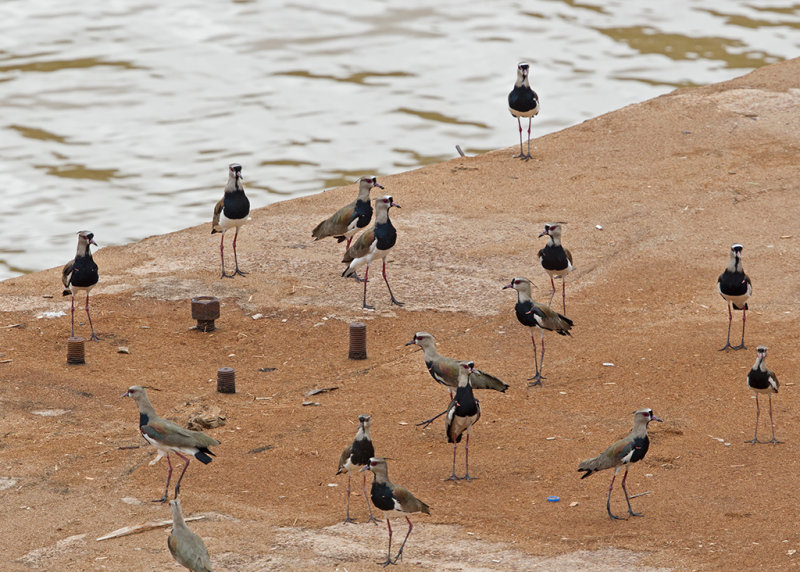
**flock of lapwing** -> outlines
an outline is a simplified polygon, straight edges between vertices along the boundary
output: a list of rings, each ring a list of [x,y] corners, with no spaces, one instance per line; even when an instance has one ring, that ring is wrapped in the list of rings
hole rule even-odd
[[[358,198],[315,226],[311,235],[316,241],[329,236],[346,243],[342,262],[347,265],[342,275],[363,283],[362,309],[374,308],[366,303],[370,264],[379,259],[382,263],[382,274],[393,305],[402,306],[393,294],[386,275],[386,258],[397,241],[397,232],[389,217],[390,208],[399,206],[388,193],[372,201],[369,194],[373,188],[385,189],[373,175],[359,178]],[[171,453],[185,463],[174,487],[174,500],[170,501],[174,527],[167,544],[176,561],[193,571],[212,570],[204,542],[187,528],[177,496],[192,457],[207,465],[213,460],[211,448],[221,443],[202,432],[189,430],[157,415],[143,386],[132,386],[122,395],[132,397],[139,409],[139,426],[142,437],[159,451],[151,465],[166,455],[169,470],[163,495],[153,502],[167,502],[173,469]],[[362,486],[371,522],[377,523],[372,506],[386,513],[389,545],[384,565],[394,564],[400,559],[413,526],[407,515],[419,512],[430,514],[430,507],[406,489],[389,481],[386,457],[377,456],[370,435],[371,415],[360,414],[355,438],[341,453],[337,474],[348,473],[345,523],[354,521],[350,514],[351,473],[363,472]],[[427,426],[444,414],[447,442],[453,444],[452,472],[445,480],[475,480],[469,473],[469,443],[471,427],[481,418],[481,407],[473,389],[492,389],[503,393],[510,387],[496,376],[477,369],[473,363],[439,355],[433,335],[420,330],[405,344],[421,346],[427,370],[435,381],[449,389],[450,403],[441,413],[417,424]],[[514,289],[518,297],[514,309],[519,322],[530,329],[536,371],[527,386],[542,386],[545,349],[545,330],[570,337],[574,322],[566,316],[566,275],[573,270],[572,253],[561,245],[562,223],[547,223],[539,237],[548,236],[548,243],[537,253],[540,264],[551,280],[552,291],[547,305],[533,300],[530,279],[517,276],[501,289]],[[247,275],[238,265],[237,237],[251,210],[242,182],[242,165],[230,164],[224,194],[213,210],[212,233],[220,233],[221,278]],[[597,456],[583,461],[577,466],[583,478],[605,469],[615,469],[608,491],[606,508],[610,519],[623,519],[611,511],[611,494],[618,471],[625,468],[622,484],[629,516],[642,516],[632,509],[626,483],[629,465],[643,459],[649,448],[647,428],[651,421],[662,422],[648,407],[634,412],[633,431]],[[731,246],[730,261],[718,280],[718,292],[728,303],[729,321],[725,351],[746,349],[744,342],[747,302],[752,293],[752,284],[742,268],[742,244]],[[71,295],[71,332],[74,337],[75,293],[86,292],[86,310],[93,342],[99,340],[94,330],[89,308],[89,292],[99,279],[97,264],[93,261],[90,246],[95,244],[93,232],[79,231],[76,257],[63,267],[64,295]],[[756,425],[752,443],[782,443],[775,438],[771,396],[778,391],[778,379],[765,365],[767,347],[758,346],[756,361],[747,377],[747,386],[756,393]],[[539,100],[529,83],[530,65],[519,63],[516,83],[508,98],[510,113],[519,120],[520,158],[530,160],[530,119],[539,112]],[[757,440],[760,411],[758,393],[768,394],[772,439],[768,441]],[[405,516],[409,529],[396,555],[392,557],[391,513]],[[233,243],[234,271],[225,272],[224,236],[229,229],[235,229]],[[739,345],[730,345],[733,310],[742,311],[742,333]],[[555,278],[562,279],[562,314],[551,308],[556,293]],[[457,447],[464,438],[464,476],[456,476]],[[528,152],[523,152],[522,117],[528,117]],[[365,470],[375,475],[368,495]],[[539,331],[541,354],[537,353],[534,329]],[[364,266],[363,279],[356,273]]]

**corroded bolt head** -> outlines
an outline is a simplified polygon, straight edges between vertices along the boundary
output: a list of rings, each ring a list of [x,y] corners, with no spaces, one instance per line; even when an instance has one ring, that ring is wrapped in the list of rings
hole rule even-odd
[[[215,330],[214,320],[220,318],[220,303],[218,298],[211,296],[198,296],[191,299],[192,314],[192,318],[197,320],[197,329],[206,332]]]

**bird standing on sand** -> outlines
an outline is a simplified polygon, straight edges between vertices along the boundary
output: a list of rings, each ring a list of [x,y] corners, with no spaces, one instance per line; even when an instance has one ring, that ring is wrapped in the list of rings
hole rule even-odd
[[[417,345],[422,348],[426,366],[433,379],[450,390],[450,399],[454,398],[452,388],[458,387],[459,373],[460,368],[458,360],[440,355],[436,347],[434,336],[429,333],[420,331],[415,333],[411,341],[407,342],[406,346]],[[501,392],[505,392],[509,386],[497,377],[477,369],[473,369],[469,376],[470,384],[473,389],[491,389]],[[432,418],[417,424],[426,426],[448,411],[446,410]]]
[[[193,572],[213,572],[208,551],[202,539],[189,529],[183,517],[180,500],[174,499],[169,502],[172,515],[173,526],[168,539],[168,547],[174,559],[181,565]]]
[[[471,427],[478,421],[481,415],[481,410],[479,402],[474,396],[470,381],[470,375],[473,371],[474,363],[470,362],[459,362],[459,370],[457,391],[447,411],[446,420],[446,431],[448,442],[453,443],[453,454],[452,475],[446,479],[456,481],[462,479],[469,481],[478,477],[470,477],[468,470],[469,443]],[[465,477],[457,477],[455,473],[455,465],[457,444],[461,441],[462,436],[466,431],[465,456]]]
[[[567,317],[554,311],[548,307],[532,300],[531,295],[531,282],[525,278],[515,277],[503,289],[514,288],[517,292],[517,302],[515,306],[515,311],[518,321],[522,324],[531,328],[531,338],[533,345],[536,370],[536,375],[528,380],[535,380],[528,386],[542,385],[541,380],[546,379],[541,375],[545,350],[543,330],[553,331],[563,336],[572,336],[569,332],[574,322]],[[535,339],[533,333],[533,327],[537,327],[540,333],[541,347],[541,367],[537,360]]]
[[[250,204],[241,182],[243,178],[241,172],[243,167],[237,163],[231,163],[229,167],[229,175],[222,199],[215,205],[211,233],[222,233],[220,245],[222,272],[221,277],[228,277],[232,278],[236,275],[246,276],[245,272],[241,271],[238,265],[236,245],[240,227],[244,225],[250,212]],[[224,253],[224,234],[231,226],[236,228],[233,243],[235,266],[235,271],[230,274],[225,273]]]
[[[389,218],[389,208],[394,207],[401,208],[398,204],[394,202],[392,196],[386,195],[375,200],[375,222],[374,226],[361,234],[347,251],[344,256],[342,262],[348,265],[342,274],[343,277],[348,277],[354,274],[361,266],[366,265],[364,280],[364,286],[362,308],[367,309],[375,309],[366,303],[366,295],[369,267],[373,259],[381,259],[383,263],[382,274],[391,298],[391,304],[402,306],[403,304],[394,297],[386,276],[385,259],[389,252],[396,243],[397,233]]]
[[[550,223],[545,225],[544,231],[538,237],[549,236],[548,244],[538,252],[538,257],[541,265],[550,276],[552,289],[551,297],[548,306],[550,306],[556,290],[555,291],[554,277],[560,277],[562,281],[562,311],[566,314],[565,303],[565,279],[566,275],[573,270],[572,259],[571,253],[561,245],[561,223]]]
[[[173,470],[169,453],[173,453],[186,462],[175,487],[174,494],[177,499],[182,479],[187,469],[192,455],[204,464],[210,463],[214,454],[209,448],[220,444],[217,440],[201,432],[184,428],[171,421],[159,417],[155,412],[144,387],[136,385],[129,388],[121,397],[132,397],[137,404],[139,411],[139,422],[142,437],[159,451],[159,458],[166,454],[169,470],[163,497],[152,502],[167,502],[170,481]]]
[[[784,443],[775,439],[774,425],[771,400],[771,393],[778,393],[779,383],[775,374],[766,368],[765,361],[767,354],[767,346],[757,346],[757,358],[747,377],[747,384],[749,388],[755,392],[756,404],[757,405],[754,438],[747,443],[774,443],[772,444]],[[763,442],[757,439],[757,434],[760,411],[758,396],[759,393],[767,393],[769,398],[769,407],[770,421],[772,429],[772,440]]]
[[[750,279],[743,271],[742,262],[742,252],[743,246],[739,244],[732,244],[729,262],[725,270],[718,278],[718,291],[728,304],[729,322],[726,344],[720,351],[745,349],[744,340],[746,313],[748,306],[747,301],[752,293],[752,287]],[[737,346],[730,346],[730,335],[732,319],[731,304],[735,310],[743,311],[741,344]]]
[[[85,309],[91,329],[91,340],[96,341],[100,340],[94,331],[89,308],[89,292],[99,281],[98,267],[91,256],[90,245],[96,245],[93,233],[89,231],[79,231],[76,257],[62,268],[62,282],[65,288],[62,293],[64,296],[71,295],[71,336],[74,337],[74,331],[75,291],[86,291]]]
[[[646,408],[635,411],[634,416],[634,426],[630,434],[612,445],[597,457],[585,460],[579,464],[578,472],[584,472],[581,478],[585,478],[598,471],[610,468],[616,468],[609,488],[607,502],[607,512],[612,519],[619,520],[627,519],[612,514],[610,507],[610,499],[614,481],[620,469],[625,466],[625,473],[622,480],[622,485],[630,516],[643,516],[633,511],[630,503],[630,499],[626,487],[626,481],[629,465],[643,459],[649,449],[649,438],[647,434],[647,427],[650,421],[663,421],[654,415],[651,409]]]
[[[382,185],[378,184],[376,176],[368,176],[359,178],[359,192],[356,200],[340,209],[328,218],[317,225],[312,232],[312,236],[316,241],[329,236],[336,238],[338,243],[347,240],[346,251],[350,247],[353,236],[361,229],[366,227],[372,219],[373,210],[370,200],[370,192],[373,187],[384,189]]]
[[[375,455],[374,446],[370,437],[371,415],[362,414],[358,416],[359,425],[355,438],[352,443],[345,448],[340,457],[336,475],[346,471],[348,475],[347,490],[346,518],[344,522],[356,522],[349,515],[349,505],[351,489],[351,472],[358,472],[368,464],[370,459]],[[377,523],[372,511],[366,488],[366,474],[363,474],[363,492],[369,511],[369,521]]]
[[[412,524],[407,515],[411,513],[422,512],[430,515],[430,507],[418,499],[406,489],[389,481],[386,459],[373,457],[360,471],[371,470],[374,476],[371,492],[371,499],[376,508],[386,512],[386,519],[389,537],[387,559],[380,563],[385,566],[396,563],[401,558],[405,544],[413,528]],[[389,515],[396,513],[401,514],[406,518],[408,525],[408,531],[395,558],[391,559],[391,550],[392,532]]]
[[[530,87],[529,80],[529,74],[530,68],[529,64],[525,62],[518,63],[517,74],[517,78],[514,87],[508,96],[508,104],[510,113],[518,119],[520,143],[520,154],[514,158],[521,158],[527,161],[531,158],[530,151],[530,143],[531,123],[532,117],[537,115],[539,111],[539,101],[538,96],[534,90]],[[527,154],[523,153],[521,117],[528,117],[528,131]]]

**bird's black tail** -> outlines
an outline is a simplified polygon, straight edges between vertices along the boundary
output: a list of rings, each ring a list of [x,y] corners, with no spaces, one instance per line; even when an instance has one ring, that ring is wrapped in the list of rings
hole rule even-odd
[[[195,458],[205,464],[209,464],[213,459],[210,457],[216,455],[208,449],[204,447],[199,449],[199,451],[195,454]]]

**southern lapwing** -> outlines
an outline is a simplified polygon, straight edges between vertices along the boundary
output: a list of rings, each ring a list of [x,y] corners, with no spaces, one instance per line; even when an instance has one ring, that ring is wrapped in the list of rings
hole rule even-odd
[[[752,287],[750,279],[744,272],[742,266],[742,252],[743,246],[739,244],[732,244],[729,262],[725,270],[718,278],[718,291],[728,304],[729,322],[726,344],[720,351],[745,349],[744,340],[746,313],[748,306],[747,301],[752,293]],[[733,309],[742,311],[742,334],[740,346],[730,346],[730,335],[732,319],[731,304]]]
[[[371,500],[375,507],[387,513],[386,518],[389,537],[389,542],[386,560],[380,563],[385,566],[396,563],[401,558],[405,544],[413,528],[412,524],[407,515],[411,513],[422,512],[430,515],[430,507],[418,499],[406,489],[389,481],[386,459],[373,457],[360,471],[371,470],[374,475],[371,491]],[[389,516],[396,513],[401,514],[406,518],[408,525],[408,531],[395,558],[391,559],[391,550],[392,532]]]
[[[367,309],[375,309],[366,303],[366,296],[369,266],[374,259],[381,259],[383,263],[382,274],[390,294],[391,304],[402,306],[403,304],[394,297],[386,276],[385,263],[385,258],[396,242],[397,233],[389,217],[389,208],[394,207],[400,208],[390,195],[386,195],[375,200],[375,225],[364,232],[357,238],[346,252],[342,262],[348,265],[342,274],[343,277],[350,277],[362,266],[366,265],[364,281],[362,308]]]
[[[634,463],[645,457],[649,447],[649,438],[647,434],[647,427],[650,421],[663,421],[654,415],[652,409],[645,408],[634,412],[634,424],[633,429],[629,435],[615,443],[598,456],[581,462],[577,471],[584,472],[581,478],[585,478],[596,472],[606,469],[615,468],[614,474],[608,491],[607,506],[607,512],[612,519],[619,520],[626,519],[612,514],[610,507],[610,500],[614,482],[618,472],[624,465],[625,471],[622,481],[622,485],[630,516],[643,516],[633,511],[630,503],[630,499],[626,487],[626,480],[630,463]]]
[[[556,291],[554,281],[554,277],[560,277],[562,281],[562,311],[566,314],[565,303],[565,281],[566,275],[573,270],[572,256],[569,250],[565,249],[561,244],[561,233],[562,231],[560,223],[550,223],[545,224],[544,231],[538,237],[548,236],[549,240],[545,247],[539,250],[538,257],[541,265],[550,276],[551,280],[552,292],[548,306],[550,306]]]
[[[470,375],[473,371],[474,363],[470,362],[459,362],[458,384],[455,396],[447,410],[446,421],[446,432],[449,443],[453,443],[453,454],[452,475],[446,479],[456,481],[462,479],[469,481],[478,477],[470,477],[468,470],[469,443],[471,427],[479,420],[481,413],[479,401],[475,399],[470,381]],[[456,449],[466,431],[465,456],[465,477],[457,477],[455,473]]]
[[[65,288],[62,293],[64,296],[71,295],[71,336],[74,336],[74,325],[75,295],[76,291],[86,291],[85,309],[91,329],[91,340],[96,341],[100,340],[94,331],[89,308],[89,292],[99,281],[98,267],[91,256],[90,245],[96,245],[93,233],[89,231],[79,231],[76,257],[62,268],[62,282]]]
[[[346,251],[350,247],[353,235],[368,225],[373,215],[373,210],[370,200],[370,192],[373,187],[384,189],[382,185],[378,184],[376,176],[367,176],[359,178],[359,192],[356,200],[340,209],[328,218],[317,225],[312,232],[312,236],[316,240],[331,236],[336,238],[338,243],[347,240]]]
[[[211,233],[222,233],[220,245],[222,272],[221,277],[227,277],[231,278],[237,275],[246,276],[245,272],[241,271],[238,265],[236,245],[240,227],[247,221],[250,210],[250,204],[243,187],[242,180],[242,165],[233,162],[229,167],[229,174],[223,197],[215,206],[214,210]],[[232,227],[236,228],[233,243],[235,266],[235,270],[230,274],[225,273],[224,252],[224,233]]]
[[[436,347],[434,336],[429,333],[421,331],[415,333],[411,341],[407,342],[406,346],[417,345],[422,348],[426,367],[434,380],[450,390],[450,399],[454,398],[452,388],[458,387],[459,372],[460,368],[458,360],[440,355]],[[502,392],[506,391],[509,386],[497,377],[477,369],[473,369],[469,375],[470,383],[473,389],[491,389]],[[432,418],[417,424],[426,426],[448,411],[446,410]]]
[[[346,518],[344,522],[356,522],[349,515],[349,504],[351,489],[351,472],[357,472],[368,464],[370,459],[375,455],[374,446],[370,437],[371,415],[361,414],[358,418],[359,424],[355,439],[345,448],[340,457],[336,475],[344,472],[348,473],[347,490]],[[366,488],[366,474],[364,474],[362,486],[364,495],[369,511],[369,521],[377,523],[372,511]]]
[[[541,380],[546,379],[541,374],[545,350],[543,330],[553,331],[563,336],[571,335],[569,331],[573,325],[573,321],[567,317],[554,311],[550,307],[531,300],[531,283],[527,278],[515,277],[503,289],[514,288],[517,292],[517,301],[515,308],[517,318],[520,323],[531,328],[531,338],[533,346],[536,370],[536,375],[528,380],[535,380],[528,386],[542,385]],[[541,365],[537,362],[536,347],[533,331],[534,326],[539,329],[541,345]]]
[[[139,411],[139,422],[142,437],[159,451],[159,455],[156,460],[162,456],[166,455],[168,464],[168,475],[163,497],[152,502],[167,502],[169,485],[173,469],[169,453],[173,453],[186,462],[175,486],[174,495],[178,496],[182,479],[187,469],[192,456],[205,464],[211,463],[214,453],[208,448],[221,444],[217,440],[201,432],[187,429],[157,415],[147,395],[146,388],[136,385],[130,387],[121,397],[131,397],[136,401]]]
[[[531,123],[532,117],[537,115],[539,111],[539,101],[538,96],[534,90],[530,87],[529,80],[529,74],[530,68],[529,64],[525,62],[520,62],[517,68],[517,79],[512,90],[508,96],[509,112],[518,119],[520,143],[520,154],[514,157],[525,159],[526,161],[531,158],[530,151],[530,143]],[[527,154],[523,153],[522,136],[523,129],[521,123],[521,117],[528,117],[528,131]]]
[[[752,440],[745,442],[752,443],[774,443],[772,444],[784,443],[775,438],[771,398],[771,393],[778,393],[779,383],[775,374],[766,368],[765,361],[767,353],[767,346],[757,346],[757,358],[747,377],[747,384],[749,388],[755,392],[757,410],[754,436]],[[758,396],[759,392],[768,394],[769,400],[769,406],[770,420],[772,431],[772,440],[763,442],[757,439],[757,434],[760,411]]]
[[[188,528],[183,516],[179,499],[169,501],[172,516],[173,524],[168,540],[168,547],[174,559],[181,565],[193,572],[213,572],[208,551],[202,539]]]

